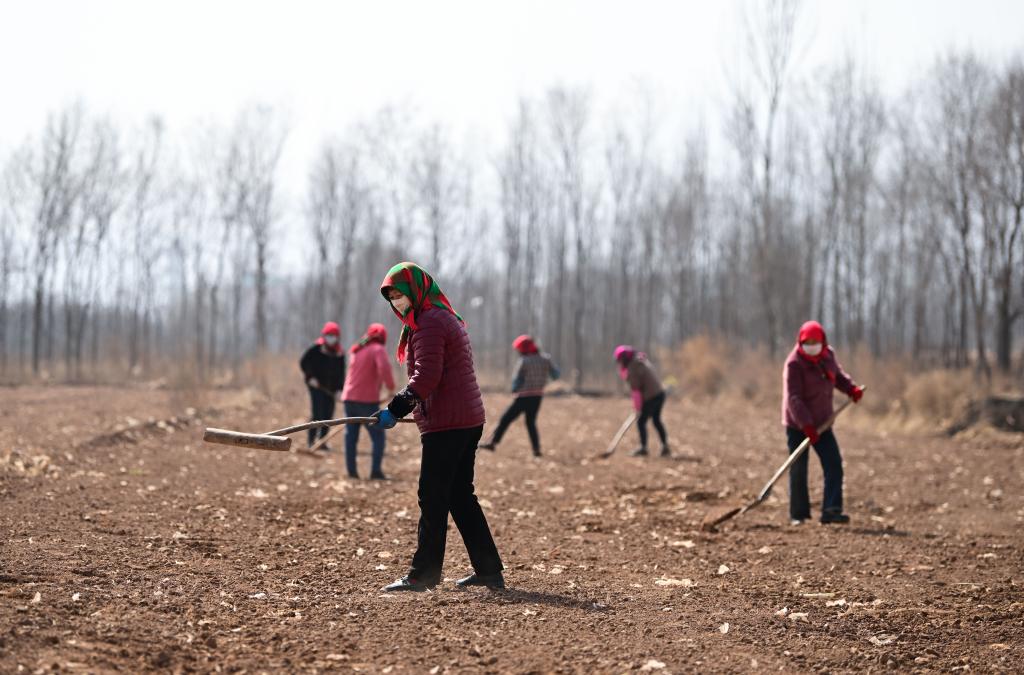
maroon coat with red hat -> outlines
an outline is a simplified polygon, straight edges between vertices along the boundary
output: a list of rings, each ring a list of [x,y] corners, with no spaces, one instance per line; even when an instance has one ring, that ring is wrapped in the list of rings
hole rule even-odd
[[[801,429],[810,426],[819,427],[833,415],[833,391],[837,389],[847,395],[854,396],[858,387],[843,369],[828,343],[823,328],[816,322],[811,321],[804,324],[799,332],[797,344],[788,356],[784,366],[783,379],[782,424],[786,426]],[[802,343],[810,338],[822,343],[821,353],[813,357],[803,350]]]
[[[482,426],[485,421],[484,406],[475,373],[470,339],[464,326],[454,314],[434,307],[427,307],[417,314],[418,327],[410,336],[407,351],[408,388],[420,400],[413,413],[421,434]]]

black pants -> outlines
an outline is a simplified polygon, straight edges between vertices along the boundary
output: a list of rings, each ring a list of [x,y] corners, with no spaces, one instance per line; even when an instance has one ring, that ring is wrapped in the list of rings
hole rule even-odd
[[[335,400],[333,396],[320,389],[308,387],[311,400],[311,421],[328,420],[333,418],[335,406]],[[328,432],[328,427],[316,427],[308,430],[308,446],[312,446],[318,438],[325,436]]]
[[[422,456],[418,492],[420,515],[418,530],[418,543],[409,574],[413,578],[425,581],[438,580],[441,576],[446,545],[448,518],[450,514],[463,539],[475,572],[479,574],[493,574],[501,571],[503,567],[485,517],[474,492],[474,467],[477,446],[482,434],[482,426],[473,428],[429,433],[422,435]]]
[[[642,447],[647,447],[648,436],[646,425],[648,418],[652,421],[663,445],[667,445],[667,433],[661,419],[661,412],[666,399],[666,393],[662,392],[656,396],[643,402],[637,422],[638,431]]]
[[[841,513],[843,509],[843,464],[839,446],[832,430],[830,429],[820,435],[818,443],[812,446],[817,454],[822,466],[824,478],[824,487],[822,509],[822,513]],[[805,452],[791,467],[789,471],[790,499],[790,515],[792,519],[810,519],[810,508],[807,478],[809,452]],[[802,430],[786,427],[787,441],[790,453],[796,449],[806,437]]]
[[[517,419],[520,414],[525,414],[525,422],[534,453],[540,452],[540,441],[536,423],[537,418],[543,397],[538,395],[517,397],[503,414],[497,427],[494,431],[491,442],[496,444],[500,442],[508,427]]]

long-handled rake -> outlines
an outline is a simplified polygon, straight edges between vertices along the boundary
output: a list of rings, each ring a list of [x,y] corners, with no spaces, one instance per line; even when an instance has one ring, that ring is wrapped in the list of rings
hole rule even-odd
[[[377,417],[348,417],[329,420],[320,420],[287,427],[262,434],[256,434],[216,428],[205,428],[203,438],[204,442],[235,446],[240,447],[276,451],[290,451],[292,439],[288,435],[322,426],[327,427],[348,424],[362,424],[367,425],[376,423]],[[414,423],[413,419],[399,419],[399,423]]]
[[[716,530],[719,525],[758,506],[766,501],[776,483],[807,450],[810,446],[810,439],[806,438],[801,443],[788,457],[754,499],[743,506],[733,508],[718,516],[710,515],[705,518],[701,526],[702,530],[712,532]],[[819,435],[831,428],[838,416],[852,403],[852,399],[847,399],[834,412],[830,418],[817,429]]]

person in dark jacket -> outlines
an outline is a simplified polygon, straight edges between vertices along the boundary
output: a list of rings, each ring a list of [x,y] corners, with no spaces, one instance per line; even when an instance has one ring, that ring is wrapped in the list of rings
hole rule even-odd
[[[475,573],[456,582],[458,587],[483,586],[494,589],[504,588],[503,566],[473,485],[475,458],[485,419],[483,401],[476,378],[470,341],[462,320],[431,276],[414,263],[404,262],[392,267],[381,286],[381,292],[403,324],[397,352],[398,362],[407,364],[408,385],[393,398],[388,407],[375,413],[381,428],[393,428],[397,420],[412,412],[421,433],[422,453],[418,490],[419,516],[417,548],[407,575],[382,589],[388,592],[426,590],[438,584],[442,577],[449,512],[461,534]]]
[[[337,323],[329,321],[324,324],[320,337],[304,353],[299,362],[311,398],[311,421],[333,419],[336,398],[345,381],[345,358],[340,346],[340,329]],[[319,438],[327,434],[328,427],[318,427],[309,430],[307,436],[308,446],[312,447]]]
[[[661,419],[661,414],[666,398],[665,392],[660,380],[645,353],[639,352],[629,345],[620,345],[615,349],[614,356],[619,368],[620,376],[630,387],[632,400],[637,417],[637,427],[641,444],[631,455],[636,456],[648,456],[647,446],[648,438],[646,423],[649,418],[652,422],[662,443],[660,457],[667,457],[671,455],[667,439],[667,433]]]
[[[824,493],[822,507],[821,524],[848,523],[850,517],[843,513],[843,466],[839,446],[831,428],[818,435],[818,429],[833,415],[833,391],[837,389],[851,398],[855,403],[860,401],[863,391],[842,368],[827,340],[823,327],[817,321],[807,321],[799,330],[796,344],[786,359],[783,376],[782,422],[786,429],[789,452],[794,450],[808,437],[822,465],[824,476]],[[789,473],[791,524],[798,525],[811,518],[807,482],[808,454],[804,453],[792,466]]]
[[[548,381],[558,379],[561,373],[548,354],[541,352],[533,339],[528,335],[521,335],[513,341],[513,348],[521,355],[513,381],[512,388],[515,398],[502,416],[490,439],[479,447],[494,451],[511,423],[521,414],[525,414],[525,420],[533,455],[537,457],[541,457],[540,440],[536,421],[543,397],[545,387]]]

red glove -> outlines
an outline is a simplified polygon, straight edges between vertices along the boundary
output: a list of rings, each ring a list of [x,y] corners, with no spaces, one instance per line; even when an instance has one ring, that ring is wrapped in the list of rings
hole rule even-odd
[[[817,444],[820,439],[819,435],[815,426],[811,425],[807,425],[801,428],[806,437],[809,438],[812,445]]]
[[[863,387],[855,386],[850,393],[850,397],[855,404],[861,400],[864,391]]]

